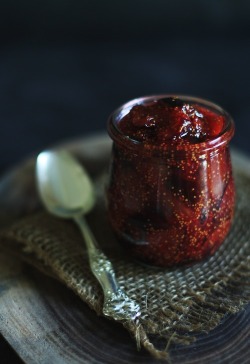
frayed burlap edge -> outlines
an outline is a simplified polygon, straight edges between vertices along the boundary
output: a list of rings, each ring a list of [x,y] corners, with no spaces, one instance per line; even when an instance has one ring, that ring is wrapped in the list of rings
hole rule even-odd
[[[250,236],[249,230],[250,210],[248,206],[246,197],[250,195],[250,179],[242,175],[238,175],[236,179],[238,190],[238,202],[233,230],[221,249],[207,262],[185,269],[185,275],[182,269],[173,270],[168,272],[138,266],[132,262],[120,260],[120,255],[110,254],[117,274],[118,280],[122,287],[133,298],[140,302],[142,309],[142,318],[136,322],[122,322],[123,326],[130,331],[136,342],[139,350],[142,346],[157,359],[169,359],[168,350],[170,343],[189,344],[194,341],[197,334],[206,333],[218,325],[225,314],[238,312],[249,302],[250,296],[249,284],[250,280],[250,250],[249,246]],[[101,289],[89,270],[87,259],[79,233],[71,222],[63,221],[52,217],[43,212],[25,218],[17,222],[0,234],[0,245],[4,250],[15,254],[45,273],[63,282],[100,315],[102,314],[102,294]],[[161,279],[167,284],[163,297],[155,288]],[[158,304],[157,311],[153,308],[160,296],[164,298]],[[140,287],[141,281],[145,286],[143,291]],[[189,280],[189,276],[198,273]],[[175,281],[180,282],[179,291],[178,286]],[[207,273],[211,267],[211,275]],[[200,277],[204,273],[204,278]]]

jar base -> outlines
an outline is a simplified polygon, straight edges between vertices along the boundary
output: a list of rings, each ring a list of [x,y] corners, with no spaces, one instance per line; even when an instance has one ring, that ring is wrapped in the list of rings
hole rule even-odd
[[[146,245],[142,245],[134,243],[125,239],[118,233],[115,233],[116,237],[122,248],[125,251],[127,256],[132,258],[135,262],[141,265],[146,267],[158,269],[167,268],[173,269],[182,267],[187,268],[196,264],[201,263],[207,260],[214,255],[217,250],[223,243],[225,239],[227,234],[225,236],[223,240],[217,241],[210,245],[210,249],[205,249],[202,251],[197,252],[197,256],[186,256],[182,255],[181,260],[176,257],[165,254],[160,254],[156,255],[150,252],[150,248],[148,243],[148,250],[145,249]],[[228,234],[229,228],[227,232]]]

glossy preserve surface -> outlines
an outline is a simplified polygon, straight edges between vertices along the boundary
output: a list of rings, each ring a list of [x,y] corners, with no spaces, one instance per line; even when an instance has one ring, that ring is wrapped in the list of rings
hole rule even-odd
[[[135,257],[147,263],[162,266],[170,266],[200,260],[215,252],[227,235],[233,218],[234,200],[234,187],[228,143],[234,132],[233,123],[228,114],[212,104],[201,100],[171,97],[151,97],[127,104],[111,116],[109,123],[109,132],[114,141],[109,184],[107,192],[108,200],[108,208],[111,224],[118,237],[130,250]]]
[[[225,124],[224,117],[198,104],[193,105],[185,102],[177,98],[172,98],[168,97],[150,102],[146,105],[137,105],[133,106],[129,113],[120,120],[118,127],[124,134],[137,141],[147,143],[151,145],[161,145],[162,147],[166,144],[168,146],[170,141],[177,143],[194,143],[206,141],[220,134]]]

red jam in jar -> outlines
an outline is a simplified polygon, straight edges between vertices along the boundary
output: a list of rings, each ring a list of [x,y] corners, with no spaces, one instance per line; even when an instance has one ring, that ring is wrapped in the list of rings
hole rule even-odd
[[[113,141],[113,147],[109,181],[107,189],[108,213],[111,224],[118,238],[136,258],[146,263],[161,266],[169,266],[198,261],[213,254],[225,238],[230,228],[233,216],[235,196],[234,184],[228,144],[234,133],[234,124],[230,116],[218,106],[210,102],[196,98],[161,95],[136,99],[124,105],[112,114],[108,123],[108,131]]]

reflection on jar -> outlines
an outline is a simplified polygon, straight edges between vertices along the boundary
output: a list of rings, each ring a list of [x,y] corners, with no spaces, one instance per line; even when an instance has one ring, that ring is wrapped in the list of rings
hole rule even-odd
[[[230,228],[233,216],[235,195],[229,149],[228,144],[234,134],[234,127],[233,122],[229,115],[216,105],[199,99],[184,97],[171,97],[164,95],[137,99],[123,106],[112,114],[109,120],[108,128],[113,144],[109,183],[107,189],[108,212],[111,225],[120,241],[128,248],[134,257],[146,263],[161,266],[171,266],[189,262],[198,261],[214,253],[224,240]],[[136,113],[136,120],[140,125],[134,129],[134,123],[130,130],[122,130],[122,119],[127,123],[131,121],[125,119],[134,105],[153,105],[149,113],[145,109],[139,110],[146,122],[151,122],[150,127],[158,124],[154,120],[155,105],[157,105],[157,116],[166,113],[171,116],[171,136],[159,141],[159,134],[162,130],[150,129],[150,136],[147,140],[147,129]],[[216,134],[213,129],[210,134],[203,132],[202,126],[219,116],[223,123],[220,131],[215,123]],[[173,105],[165,107],[162,103],[158,106],[158,100],[167,99],[179,100]],[[180,123],[182,113],[185,117],[184,121],[188,126],[185,130]],[[197,111],[195,119],[190,118],[194,115],[193,108],[182,105],[192,105]],[[143,140],[134,139],[138,134]],[[194,126],[190,124],[194,121],[199,124]],[[178,124],[174,118],[178,114]],[[177,133],[172,126],[178,127]],[[182,135],[176,134],[182,130]],[[190,113],[185,114],[187,108]]]

